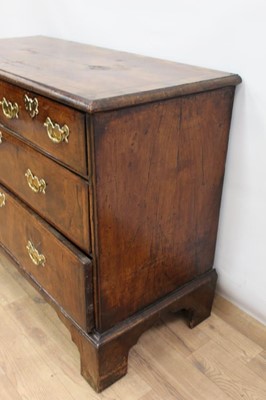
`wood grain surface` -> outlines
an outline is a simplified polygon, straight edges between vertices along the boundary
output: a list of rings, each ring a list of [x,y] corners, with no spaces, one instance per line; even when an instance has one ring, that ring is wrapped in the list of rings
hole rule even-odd
[[[201,274],[211,269],[213,264],[225,162],[234,91],[234,86],[196,95],[115,111],[96,114],[93,118],[94,136],[95,181],[94,186],[96,256],[99,300],[99,330],[105,330],[137,311]]]
[[[182,64],[137,55],[93,46],[44,37],[27,37],[27,38],[0,39],[0,76],[6,80],[14,80],[22,87],[31,87],[33,91],[61,101],[78,108],[91,112],[127,106],[190,93],[217,88],[223,86],[235,85],[241,81],[238,75]]]

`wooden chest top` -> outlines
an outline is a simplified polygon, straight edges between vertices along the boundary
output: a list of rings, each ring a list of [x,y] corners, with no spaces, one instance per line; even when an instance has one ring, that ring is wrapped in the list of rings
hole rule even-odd
[[[22,87],[31,84],[31,89],[67,104],[88,112],[94,112],[133,105],[166,98],[218,88],[222,86],[234,85],[242,81],[238,75],[147,57],[127,53],[93,46],[40,36],[23,38],[5,39],[0,40],[0,78],[9,81],[15,82]]]

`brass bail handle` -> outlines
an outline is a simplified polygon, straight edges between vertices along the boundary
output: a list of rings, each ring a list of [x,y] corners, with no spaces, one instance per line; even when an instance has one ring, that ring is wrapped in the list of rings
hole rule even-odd
[[[3,98],[0,102],[0,104],[2,107],[2,111],[6,118],[11,119],[18,118],[19,108],[17,102],[13,103],[9,101],[4,97]]]
[[[35,193],[40,193],[45,194],[47,185],[44,179],[39,179],[37,176],[33,175],[32,171],[29,169],[28,168],[25,174],[29,188]]]
[[[50,118],[51,117],[47,117],[45,122],[44,125],[46,128],[48,136],[52,142],[58,144],[64,142],[68,143],[69,133],[69,128],[66,124],[61,127],[58,123],[53,122]]]
[[[4,207],[6,203],[6,197],[4,193],[0,192],[0,208]]]
[[[31,260],[36,266],[40,266],[44,267],[45,265],[46,259],[44,255],[38,252],[38,251],[34,245],[29,239],[26,246],[26,247],[29,256]]]

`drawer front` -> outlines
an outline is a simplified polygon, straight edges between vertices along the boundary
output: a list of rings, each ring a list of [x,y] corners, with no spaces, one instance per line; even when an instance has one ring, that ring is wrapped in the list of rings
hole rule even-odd
[[[90,253],[89,209],[89,190],[88,183],[83,179],[33,149],[0,127],[2,133],[0,147],[0,180],[3,184],[14,192],[49,222],[53,225],[72,241],[87,253]]]
[[[0,122],[5,126],[27,139],[40,149],[83,175],[87,175],[86,151],[85,128],[85,118],[84,114],[58,103],[0,80]]]
[[[13,197],[7,190],[0,186],[0,242],[10,253],[27,274],[48,293],[52,300],[59,304],[77,323],[85,329],[88,327],[88,321],[92,321],[93,317],[92,298],[92,270],[91,261],[65,239],[57,232],[20,202]]]

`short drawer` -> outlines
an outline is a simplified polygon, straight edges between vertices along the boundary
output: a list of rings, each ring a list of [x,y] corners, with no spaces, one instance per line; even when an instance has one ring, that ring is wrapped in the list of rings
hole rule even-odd
[[[89,253],[91,248],[90,243],[89,215],[89,191],[88,182],[30,147],[0,127],[1,132],[0,155],[0,182],[10,189],[68,238],[87,253]]]
[[[20,202],[16,199],[4,188],[0,185],[0,244],[5,248],[32,279],[40,286],[44,289],[54,302],[59,304],[79,325],[85,329],[91,329],[93,318],[92,293],[92,267],[90,259],[84,255],[72,245],[57,232]]]
[[[24,137],[40,149],[73,169],[83,175],[87,175],[86,149],[85,128],[85,114],[44,97],[3,81],[0,81],[0,122],[5,126],[11,129],[18,134]]]

